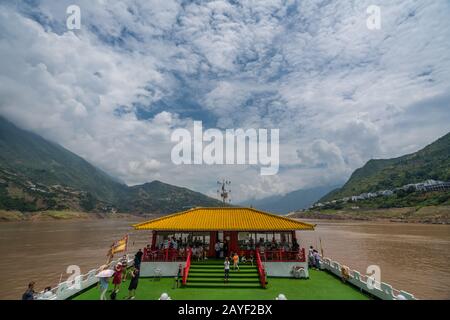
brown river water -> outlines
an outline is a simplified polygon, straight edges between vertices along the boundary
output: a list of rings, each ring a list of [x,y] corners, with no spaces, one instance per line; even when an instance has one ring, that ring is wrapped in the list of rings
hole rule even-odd
[[[440,225],[409,224],[377,222],[359,222],[314,220],[305,221],[317,224],[316,231],[299,232],[300,244],[305,247],[312,245],[320,249],[319,239],[322,239],[324,255],[364,274],[369,265],[378,265],[381,270],[381,281],[389,283],[395,288],[407,291],[422,299],[450,299],[450,226]],[[129,253],[133,253],[149,241],[149,232],[132,230],[130,225],[138,221],[120,220],[87,220],[85,221],[67,221],[0,223],[0,299],[19,299],[26,288],[27,283],[32,280],[36,282],[37,289],[56,285],[60,279],[67,280],[66,268],[70,265],[79,265],[82,274],[105,263],[107,250],[112,242],[129,233],[130,237]]]

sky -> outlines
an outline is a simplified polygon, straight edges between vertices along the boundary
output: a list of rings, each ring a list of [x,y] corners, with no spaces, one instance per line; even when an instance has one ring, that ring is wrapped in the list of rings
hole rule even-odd
[[[192,189],[216,197],[217,179],[230,179],[233,203],[289,192],[297,189],[342,184],[354,170],[370,159],[395,157],[416,151],[450,131],[450,1],[446,0],[357,0],[353,1],[307,0],[191,1],[154,0],[140,1],[46,1],[0,1],[0,114],[24,129],[28,129],[62,145],[127,184],[134,185],[156,180]],[[280,169],[277,175],[261,176],[259,165],[174,165],[170,159],[172,147],[171,134],[177,127],[192,130],[194,121],[202,121],[205,129],[263,128],[280,130]],[[78,5],[81,13],[80,30],[69,30],[66,25],[68,5]],[[380,7],[381,29],[367,28],[367,9],[371,4]]]

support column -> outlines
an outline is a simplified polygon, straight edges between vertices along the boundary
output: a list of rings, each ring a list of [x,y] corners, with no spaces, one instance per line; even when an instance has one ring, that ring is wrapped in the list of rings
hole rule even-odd
[[[210,243],[209,254],[208,252],[209,257],[215,257],[215,246],[217,239],[217,232],[215,231],[211,231],[210,234]]]
[[[152,236],[151,249],[154,250],[156,249],[156,245],[157,233],[156,231],[152,231]]]

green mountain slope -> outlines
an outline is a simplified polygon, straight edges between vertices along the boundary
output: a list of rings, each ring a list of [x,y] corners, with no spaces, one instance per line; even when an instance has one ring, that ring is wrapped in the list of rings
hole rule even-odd
[[[0,117],[0,209],[27,211],[32,211],[54,209],[67,209],[89,211],[97,211],[108,210],[114,207],[123,212],[140,213],[169,213],[181,210],[186,207],[199,206],[218,206],[220,202],[197,192],[156,181],[139,186],[129,187],[111,177],[82,158],[62,147],[30,132],[20,129],[6,119]]]
[[[363,167],[356,170],[342,188],[337,189],[324,196],[319,202],[323,202],[368,192],[395,188],[408,184],[421,182],[428,179],[450,181],[450,132],[423,149],[414,153],[391,159],[380,159],[368,161]]]
[[[124,211],[128,211],[140,213],[150,212],[155,213],[167,213],[185,210],[192,207],[196,207],[200,206],[207,207],[222,206],[221,202],[215,199],[206,196],[201,193],[190,190],[186,188],[177,187],[172,185],[166,184],[159,181],[154,181],[152,182],[141,185],[130,187],[126,196],[122,199],[122,203],[117,206]]]
[[[80,157],[64,148],[54,143],[50,142],[35,134],[18,128],[4,118],[0,118],[0,168],[2,168],[19,174],[43,185],[61,185],[88,192],[97,198],[109,202],[113,202],[115,196],[123,190],[125,185],[117,182],[112,178]]]

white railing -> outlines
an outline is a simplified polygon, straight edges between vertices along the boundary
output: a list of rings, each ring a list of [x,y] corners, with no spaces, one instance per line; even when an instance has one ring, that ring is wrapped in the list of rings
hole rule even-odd
[[[405,291],[401,290],[396,290],[390,285],[384,282],[379,282],[372,278],[370,278],[370,283],[368,284],[369,277],[365,275],[360,274],[358,271],[349,269],[349,277],[348,282],[362,290],[374,296],[383,300],[417,300],[413,295]],[[321,267],[326,270],[334,274],[339,277],[342,277],[341,264],[328,258],[324,258],[322,261]]]
[[[49,291],[45,292],[41,292],[37,294],[36,299],[41,300],[64,300],[69,298],[82,291],[83,290],[88,288],[95,284],[99,281],[99,278],[95,277],[96,274],[106,268],[102,268],[92,269],[88,273],[77,276],[71,281],[67,280],[60,283]],[[113,269],[115,265],[120,261],[117,260],[112,260],[108,265],[106,269]],[[134,260],[134,256],[127,254],[128,265],[131,265]]]

